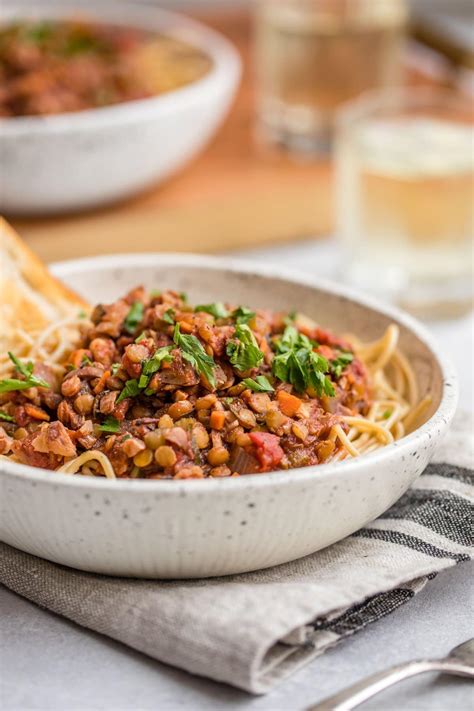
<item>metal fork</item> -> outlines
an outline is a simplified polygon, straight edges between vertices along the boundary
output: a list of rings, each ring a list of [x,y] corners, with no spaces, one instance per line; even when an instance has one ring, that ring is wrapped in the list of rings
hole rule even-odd
[[[315,705],[309,707],[306,711],[350,711],[383,690],[407,678],[426,672],[435,671],[474,679],[474,638],[456,647],[443,659],[431,659],[413,661],[394,666],[384,671],[376,673]]]

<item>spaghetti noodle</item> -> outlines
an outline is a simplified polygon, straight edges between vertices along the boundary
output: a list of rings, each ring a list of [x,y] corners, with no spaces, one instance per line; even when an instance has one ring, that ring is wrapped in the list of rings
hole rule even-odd
[[[398,350],[399,328],[392,323],[379,340],[366,344],[354,337],[340,338],[302,316],[279,314],[217,303],[190,308],[183,295],[170,291],[154,296],[138,288],[113,304],[96,307],[89,323],[80,318],[63,320],[38,334],[17,329],[8,335],[15,354],[0,356],[0,454],[16,461],[69,474],[134,478],[195,478],[236,476],[343,460],[369,453],[404,436],[419,423],[430,403],[430,397],[420,398],[416,378],[408,359]]]

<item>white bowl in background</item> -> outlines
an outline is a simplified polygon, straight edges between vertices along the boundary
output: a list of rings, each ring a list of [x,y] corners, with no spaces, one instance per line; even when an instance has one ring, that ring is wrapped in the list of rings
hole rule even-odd
[[[243,262],[191,255],[146,254],[109,256],[65,262],[52,268],[56,275],[92,302],[111,301],[140,282],[149,288],[172,288],[188,292],[193,304],[220,300],[279,310],[295,308],[338,332],[352,331],[365,340],[377,339],[392,321],[400,327],[400,347],[413,366],[423,396],[430,390],[433,400],[425,422],[416,431],[394,443],[356,459],[284,471],[222,479],[172,481],[120,480],[67,475],[0,460],[0,539],[20,549],[65,565],[99,573],[148,578],[176,578],[216,576],[265,568],[304,556],[345,537],[386,511],[426,467],[442,434],[448,429],[457,401],[456,377],[425,329],[412,318],[343,287],[277,268],[257,266]]]
[[[0,208],[4,213],[37,214],[79,210],[118,200],[165,179],[180,168],[199,152],[215,132],[229,108],[240,78],[240,59],[232,45],[218,33],[191,19],[137,1],[95,0],[4,0],[0,6],[0,24],[17,19],[65,19],[81,12],[90,20],[137,27],[169,34],[203,50],[213,60],[213,67],[205,76],[190,84],[156,97],[78,112],[42,117],[14,117],[0,120]]]

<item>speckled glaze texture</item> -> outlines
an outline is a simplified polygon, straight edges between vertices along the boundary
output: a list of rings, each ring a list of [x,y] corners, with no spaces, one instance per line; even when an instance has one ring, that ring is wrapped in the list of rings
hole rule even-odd
[[[368,340],[378,337],[390,322],[396,322],[401,328],[401,347],[415,369],[422,393],[432,392],[433,403],[424,423],[418,430],[399,441],[360,458],[339,463],[225,480],[163,481],[118,481],[48,472],[3,461],[0,465],[1,506],[0,531],[2,540],[25,551],[73,567],[105,574],[155,578],[177,578],[215,576],[260,569],[304,556],[341,539],[377,517],[397,500],[426,466],[441,436],[445,433],[455,410],[457,395],[456,377],[420,324],[396,310],[380,306],[346,288],[276,268],[250,265],[244,262],[191,255],[147,254],[77,260],[56,265],[53,271],[67,283],[92,301],[110,301],[139,282],[150,288],[174,288],[188,292],[192,302],[220,300],[276,309],[296,308],[337,331],[351,331]]]
[[[162,181],[197,154],[214,133],[226,113],[235,92],[240,74],[240,61],[237,53],[223,37],[194,21],[156,8],[139,0],[121,2],[118,13],[116,0],[81,0],[81,12],[91,19],[140,27],[168,33],[204,50],[213,60],[213,69],[200,80],[179,89],[157,97],[98,109],[47,117],[22,117],[1,121],[0,136],[1,175],[0,206],[1,211],[19,214],[57,212],[91,207],[117,200],[142,189],[151,183]],[[0,22],[21,18],[58,19],[77,14],[77,0],[44,0],[40,1],[5,0],[0,5]]]

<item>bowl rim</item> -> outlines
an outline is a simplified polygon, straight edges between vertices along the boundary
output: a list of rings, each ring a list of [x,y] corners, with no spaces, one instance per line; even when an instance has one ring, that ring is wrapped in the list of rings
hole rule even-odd
[[[220,94],[224,90],[232,91],[240,78],[242,67],[240,55],[231,42],[217,31],[194,19],[180,13],[162,9],[140,0],[122,0],[120,9],[137,16],[137,20],[117,19],[112,23],[142,28],[147,17],[156,26],[155,30],[159,32],[161,24],[165,33],[178,37],[204,52],[212,61],[212,66],[204,76],[190,83],[159,95],[137,100],[128,101],[113,105],[47,116],[23,116],[0,119],[0,138],[4,140],[11,137],[39,135],[66,134],[149,120],[153,117],[174,113],[181,108],[202,102],[204,96]],[[6,15],[14,8],[15,17],[26,18],[30,16],[30,10],[34,7],[37,12],[39,5],[31,1],[6,0],[0,12],[0,26],[4,23]],[[66,0],[62,12],[57,13],[58,0],[44,0],[41,10],[41,17],[52,18],[65,16],[76,7],[71,0]],[[82,0],[81,10],[89,8],[99,22],[113,22],[106,17],[101,18],[101,10],[114,7],[115,0]]]
[[[428,348],[442,373],[443,387],[439,404],[435,412],[423,425],[401,439],[360,457],[343,461],[298,468],[230,478],[223,483],[218,479],[168,481],[162,480],[138,480],[67,476],[63,473],[2,460],[0,464],[0,475],[19,476],[25,479],[55,486],[61,485],[110,491],[156,493],[165,496],[203,494],[221,487],[230,487],[230,491],[244,487],[284,485],[297,481],[302,483],[317,477],[318,481],[333,479],[338,474],[354,475],[367,464],[379,464],[383,466],[394,455],[402,457],[418,443],[422,447],[439,432],[446,430],[455,413],[458,396],[458,379],[455,369],[426,328],[413,317],[391,305],[380,305],[375,297],[364,294],[350,287],[294,269],[274,264],[256,264],[248,260],[231,257],[216,257],[190,253],[156,252],[141,253],[106,255],[76,259],[52,263],[51,268],[54,275],[66,281],[70,274],[104,269],[132,269],[147,265],[178,267],[193,267],[227,271],[259,277],[273,277],[320,290],[347,299],[392,319],[413,333]]]
[[[333,479],[338,473],[350,476],[367,465],[385,464],[393,456],[400,458],[412,449],[417,441],[421,447],[437,434],[447,429],[455,413],[458,397],[458,377],[452,364],[439,347],[436,340],[423,325],[410,315],[391,305],[379,303],[376,297],[367,295],[351,287],[318,277],[297,269],[271,264],[257,264],[247,259],[210,256],[190,253],[125,253],[82,258],[57,262],[50,265],[53,274],[67,282],[67,276],[84,270],[138,268],[144,265],[195,267],[230,271],[257,277],[279,278],[296,284],[319,289],[332,295],[350,300],[365,308],[392,319],[413,333],[430,351],[441,372],[443,385],[440,401],[436,410],[425,423],[401,439],[362,456],[344,461],[243,476],[226,479],[225,483],[213,478],[174,481],[117,479],[113,481],[102,477],[66,476],[60,472],[37,468],[4,460],[0,460],[0,476],[4,474],[55,486],[61,485],[111,491],[155,493],[165,496],[209,493],[223,486],[231,491],[235,489],[290,484],[294,482],[303,483],[316,477],[318,481]]]

